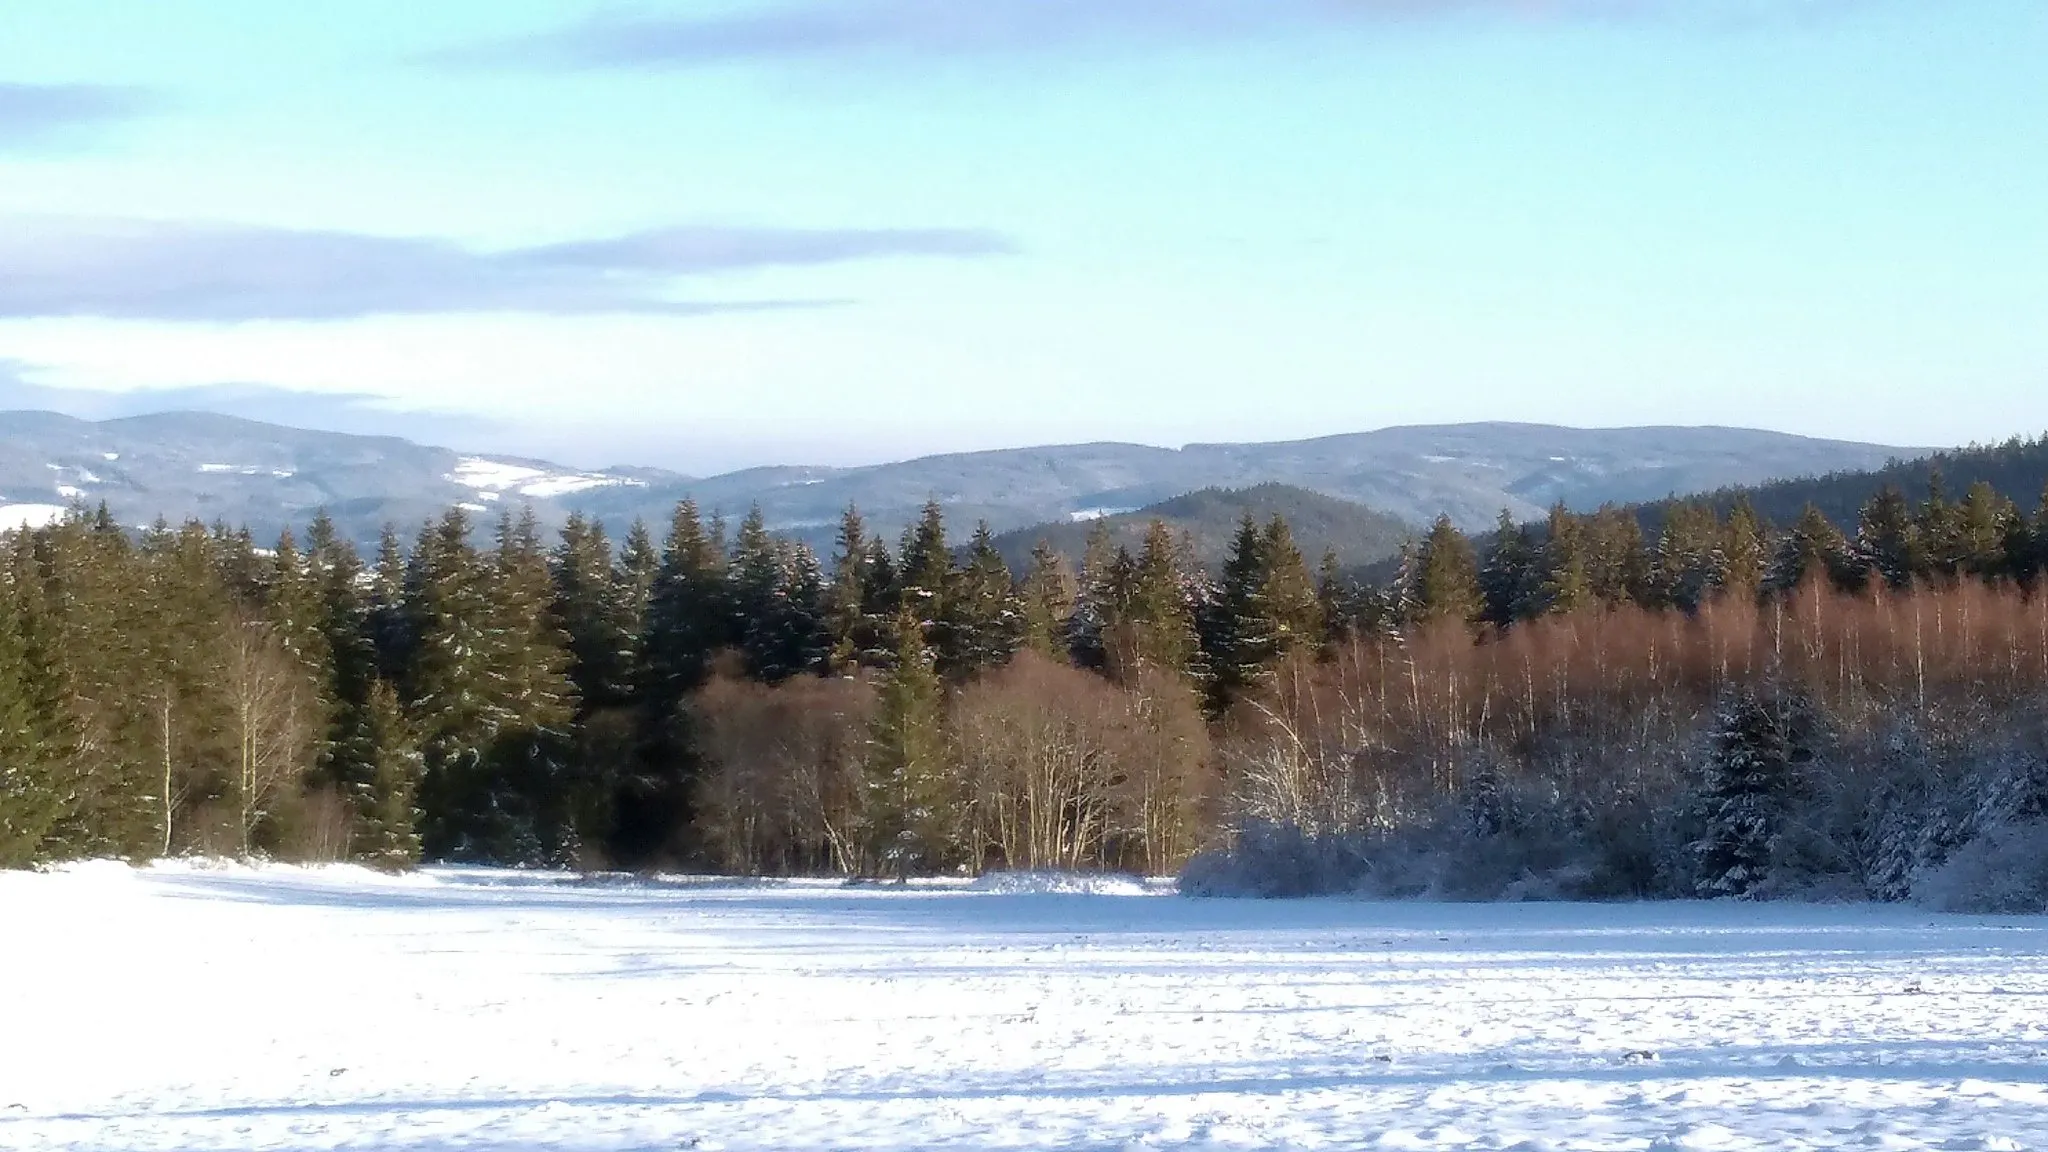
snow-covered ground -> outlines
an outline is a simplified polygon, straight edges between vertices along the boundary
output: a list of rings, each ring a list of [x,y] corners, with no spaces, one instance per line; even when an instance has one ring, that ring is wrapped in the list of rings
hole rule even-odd
[[[671,1149],[1164,1148],[2048,1148],[2048,920],[1943,917],[1897,908],[1746,905],[1498,906],[1185,900],[1122,881],[1038,893],[1026,882],[903,891],[823,885],[585,884],[511,873],[448,870],[390,879],[356,871],[93,867],[46,875],[0,874],[0,1149],[469,1148]]]
[[[46,504],[0,504],[0,532],[43,527],[61,521],[67,512],[65,506]]]

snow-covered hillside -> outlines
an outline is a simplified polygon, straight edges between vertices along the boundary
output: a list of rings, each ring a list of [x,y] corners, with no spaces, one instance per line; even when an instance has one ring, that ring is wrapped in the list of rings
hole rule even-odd
[[[24,504],[10,504],[0,503],[0,533],[25,528],[37,528],[60,521],[67,511],[63,505],[30,503]]]
[[[356,871],[93,867],[48,875],[0,874],[0,1021],[0,1148],[19,1149],[1574,1148],[2048,1148],[2048,921],[1951,918],[1894,908],[1757,905],[1497,906],[1183,900],[1126,884],[914,889],[689,883],[580,885],[533,874],[443,871],[390,879]]]

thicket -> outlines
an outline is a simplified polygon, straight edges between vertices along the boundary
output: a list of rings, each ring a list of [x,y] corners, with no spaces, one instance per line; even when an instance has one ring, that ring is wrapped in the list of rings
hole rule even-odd
[[[1013,574],[984,528],[956,549],[935,505],[896,542],[876,539],[850,509],[829,566],[750,516],[732,532],[683,503],[661,541],[637,524],[616,547],[600,525],[577,519],[549,543],[528,516],[506,515],[484,542],[459,508],[365,560],[323,520],[262,550],[243,533],[191,524],[129,535],[100,514],[6,537],[0,586],[0,863],[199,852],[409,864],[420,859],[884,876],[1008,867],[1180,869],[1190,892],[1435,894],[1460,897],[1832,894],[2038,911],[2048,891],[2048,597],[2039,594],[2048,520],[1981,484],[1954,501],[1935,482],[1922,499],[1880,490],[1847,532],[1813,509],[1777,529],[1743,505],[1674,504],[1653,535],[1619,508],[1498,531],[1482,553],[1446,520],[1415,541],[1390,587],[1356,587],[1332,560],[1312,572],[1283,519],[1242,523],[1221,571],[1204,571],[1163,524],[1132,549],[1098,533],[1077,566],[1045,547]]]

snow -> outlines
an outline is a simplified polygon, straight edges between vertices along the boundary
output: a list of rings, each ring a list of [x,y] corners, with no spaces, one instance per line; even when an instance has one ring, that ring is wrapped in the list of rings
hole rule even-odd
[[[1070,511],[1069,516],[1070,522],[1076,523],[1092,521],[1112,516],[1125,514],[1135,510],[1127,507],[1097,507]]]
[[[58,495],[68,500],[75,500],[83,497],[85,493],[75,486],[59,484],[56,489]]]
[[[646,482],[595,473],[552,473],[542,469],[479,457],[458,458],[456,470],[443,478],[477,491],[482,499],[494,499],[506,492],[536,498],[554,498],[598,488],[623,486],[644,487]]]
[[[230,473],[240,471],[237,465],[222,463],[201,463],[198,468],[199,472],[206,474]]]
[[[0,504],[0,532],[29,528],[36,528],[54,524],[62,520],[68,510],[63,506],[47,504]]]
[[[104,460],[110,462],[117,461],[121,458],[121,454],[117,452],[104,452],[100,454]]]
[[[2048,919],[1951,917],[1892,907],[1748,904],[1468,905],[1192,900],[1132,880],[1024,878],[917,886],[602,880],[455,868],[393,878],[356,870],[93,864],[46,874],[0,873],[0,1017],[17,1043],[0,1044],[0,1147],[12,1149],[584,1149],[1589,1149],[2048,1148]]]

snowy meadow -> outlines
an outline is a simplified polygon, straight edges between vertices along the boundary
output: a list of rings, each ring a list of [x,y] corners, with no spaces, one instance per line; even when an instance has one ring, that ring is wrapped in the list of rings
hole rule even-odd
[[[1130,881],[850,887],[826,883],[586,882],[560,875],[442,868],[394,878],[360,870],[88,864],[46,874],[0,873],[0,1012],[13,1042],[0,1047],[0,1147],[15,1150],[215,1149],[1650,1148],[2048,1148],[2048,919],[1946,916],[1901,907],[1762,904],[1498,905],[1187,899]]]

